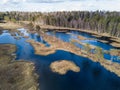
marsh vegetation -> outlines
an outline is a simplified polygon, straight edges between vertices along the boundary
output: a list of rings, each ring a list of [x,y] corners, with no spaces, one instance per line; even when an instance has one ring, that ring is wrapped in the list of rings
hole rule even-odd
[[[79,72],[80,71],[80,67],[76,66],[75,63],[71,62],[72,61],[62,60],[58,60],[60,61],[56,61],[52,63],[51,63],[50,67],[52,71],[58,73],[62,75],[66,74],[68,71]]]
[[[11,44],[0,44],[0,90],[9,90],[7,89],[12,90],[38,90],[37,80],[37,76],[34,72],[34,64],[31,62],[19,61],[15,61],[15,55],[12,53],[15,53],[16,49],[16,46]]]

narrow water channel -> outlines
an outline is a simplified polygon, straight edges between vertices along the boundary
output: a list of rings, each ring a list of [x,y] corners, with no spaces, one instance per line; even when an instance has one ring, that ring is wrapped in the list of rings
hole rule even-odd
[[[27,44],[26,40],[31,39],[33,39],[39,42],[41,42],[45,44],[47,46],[49,46],[49,44],[42,39],[38,34],[25,34],[29,36],[29,38],[25,38],[22,36],[21,35],[19,39],[14,38],[8,31],[4,31],[0,36],[0,42],[1,44],[6,43],[14,44],[17,46],[17,50],[16,53],[17,57],[16,60],[21,60],[33,61],[31,62],[35,63],[36,71],[40,77],[39,78],[40,90],[120,90],[120,77],[119,77],[113,73],[109,72],[98,63],[96,63],[89,59],[81,56],[78,56],[69,52],[68,52],[61,50],[56,51],[56,53],[45,56],[37,55],[34,54],[34,50],[32,46],[28,43]],[[65,75],[60,75],[56,73],[54,73],[50,70],[49,66],[53,61],[57,61],[55,60],[68,60],[72,61],[77,65],[79,66],[81,70],[77,73],[70,71]],[[25,29],[20,29],[23,30]]]
[[[116,49],[114,47],[108,44],[106,44],[97,40],[94,36],[90,35],[90,34],[77,31],[70,31],[69,33],[63,32],[58,32],[48,31],[46,34],[48,35],[55,36],[55,37],[60,39],[61,40],[65,42],[71,42],[72,39],[74,39],[78,40],[83,43],[88,43],[88,44],[102,48],[104,50]],[[88,39],[84,40],[79,40],[77,36],[80,35],[86,38],[91,38],[94,40],[88,40],[90,39],[86,40]],[[104,58],[108,60],[111,60],[111,55],[109,54],[104,53]],[[114,56],[113,59],[114,57],[113,62],[115,62],[120,63],[120,60],[118,60],[118,56]],[[80,48],[83,48],[83,46],[77,43],[75,43],[75,47],[76,46]]]

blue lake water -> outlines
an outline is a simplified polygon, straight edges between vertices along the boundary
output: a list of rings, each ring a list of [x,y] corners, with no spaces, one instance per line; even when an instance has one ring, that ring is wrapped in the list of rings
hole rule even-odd
[[[41,42],[47,45],[49,44],[43,40],[39,35],[35,34],[29,34],[29,38],[25,38],[21,36],[21,38],[20,39],[16,39],[8,32],[3,32],[0,36],[0,43],[9,43],[14,44],[17,46],[17,50],[16,54],[17,56],[16,60],[20,60],[20,59],[24,60],[31,61],[34,63],[35,63],[36,71],[40,76],[39,80],[40,86],[40,90],[120,90],[120,77],[119,77],[113,73],[109,72],[98,63],[96,63],[89,59],[81,56],[78,56],[69,52],[68,52],[61,50],[56,51],[56,53],[45,56],[37,55],[34,54],[34,50],[32,46],[28,43],[25,41],[30,38],[31,38],[39,42]],[[67,60],[72,61],[77,65],[79,66],[81,70],[79,71],[81,72],[77,73],[70,71],[65,75],[60,75],[56,73],[54,73],[50,70],[49,66],[53,61],[57,61],[55,60]]]

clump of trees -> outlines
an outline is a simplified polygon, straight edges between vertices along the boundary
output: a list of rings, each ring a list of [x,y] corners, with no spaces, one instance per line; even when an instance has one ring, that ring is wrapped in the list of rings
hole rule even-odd
[[[31,21],[27,26],[29,29],[33,31],[34,29],[34,25]]]
[[[35,28],[36,31],[39,31],[41,29],[39,25],[36,25]]]
[[[89,44],[88,43],[84,45],[84,50],[88,53],[86,54],[92,53],[91,50],[91,48]]]
[[[46,24],[58,26],[69,27],[74,28],[78,28],[91,30],[96,31],[100,33],[107,33],[113,36],[120,37],[120,13],[118,12],[106,12],[98,11],[94,12],[80,11],[75,11],[71,12],[58,12],[48,13],[45,18],[46,18],[45,21],[46,19]]]
[[[42,17],[42,13],[40,12],[18,12],[12,11],[14,12],[0,12],[0,20],[5,20],[7,17],[7,20],[12,20],[13,19],[17,21],[29,21],[33,22],[37,20],[36,19],[40,17],[41,15]]]
[[[85,48],[82,50],[86,51],[86,52],[88,56],[94,54],[96,57],[96,59],[100,61],[101,59],[101,61],[104,60],[104,54],[103,49],[99,47],[95,47],[94,50],[88,43],[83,46]],[[93,51],[92,52],[92,50],[93,50]],[[95,53],[93,53],[93,52],[94,52]]]

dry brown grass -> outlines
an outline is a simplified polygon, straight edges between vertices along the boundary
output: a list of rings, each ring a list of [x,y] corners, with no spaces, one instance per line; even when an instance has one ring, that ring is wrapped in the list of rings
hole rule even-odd
[[[27,42],[28,42],[33,46],[35,50],[35,54],[47,56],[46,55],[52,54],[56,52],[56,49],[55,48],[51,46],[52,47],[47,47],[43,44],[38,42],[36,42],[33,40],[27,40]]]
[[[82,36],[78,35],[78,39],[81,40],[85,40],[86,38]]]
[[[33,72],[35,72],[34,69],[34,64],[30,62],[20,61],[14,61],[14,56],[12,56],[12,53],[15,52],[16,48],[16,46],[15,45],[5,44],[0,44],[0,90],[38,90],[37,77],[37,75]]]
[[[80,71],[80,68],[79,67],[75,65],[76,64],[70,61],[64,60],[59,60],[61,61],[56,61],[52,63],[51,63],[50,67],[52,71],[58,73],[62,75],[66,74],[67,72],[71,70],[71,71],[78,72]]]
[[[20,24],[9,22],[5,23],[0,23],[0,29],[1,27],[0,31],[1,30],[5,29],[14,31],[15,30],[19,28],[23,28],[22,27]]]

